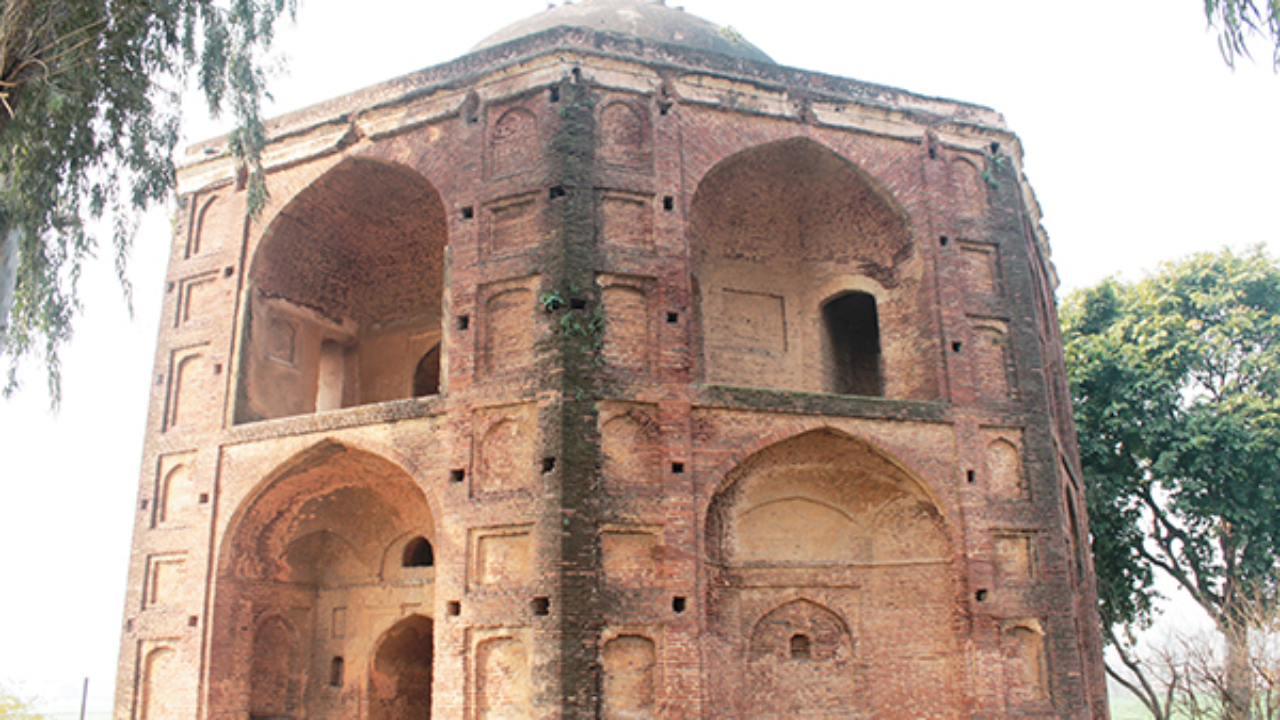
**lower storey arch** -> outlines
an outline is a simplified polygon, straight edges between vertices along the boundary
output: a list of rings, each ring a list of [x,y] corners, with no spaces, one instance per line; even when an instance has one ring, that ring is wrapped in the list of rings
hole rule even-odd
[[[427,500],[417,482],[395,463],[372,453],[327,441],[295,457],[270,476],[234,516],[221,543],[209,644],[208,703],[210,717],[267,720],[402,720],[430,718],[434,681],[435,524]]]
[[[872,444],[834,431],[822,430],[797,435],[753,454],[727,475],[721,490],[710,501],[705,522],[708,634],[702,648],[704,683],[719,717],[758,720],[802,718],[902,720],[960,717],[967,706],[962,603],[948,520],[923,482]]]

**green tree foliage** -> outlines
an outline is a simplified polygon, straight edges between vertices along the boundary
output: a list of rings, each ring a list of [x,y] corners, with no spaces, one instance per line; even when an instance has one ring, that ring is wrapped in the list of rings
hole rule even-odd
[[[111,236],[117,272],[128,294],[124,271],[135,219],[140,211],[166,196],[174,182],[173,150],[179,138],[180,96],[189,79],[195,81],[215,113],[228,105],[237,123],[229,148],[245,169],[252,211],[261,206],[265,196],[260,157],[265,135],[259,113],[265,78],[263,63],[278,19],[295,14],[297,0],[5,0],[0,18],[0,249],[0,261],[16,253],[16,273],[0,280],[0,355],[10,364],[5,394],[15,390],[18,364],[27,356],[38,356],[47,369],[51,394],[56,404],[59,392],[58,348],[70,337],[72,320],[78,308],[77,285],[81,263],[99,247],[95,221],[102,220]],[[11,288],[6,328],[4,300]]]
[[[34,711],[34,701],[28,698],[23,698],[4,686],[0,684],[0,720],[45,720],[45,716]]]
[[[1069,374],[1087,484],[1104,630],[1130,672],[1125,681],[1150,707],[1161,699],[1143,677],[1141,661],[1134,652],[1133,632],[1151,621],[1154,573],[1164,573],[1189,593],[1210,616],[1226,644],[1232,697],[1239,707],[1228,718],[1247,718],[1250,682],[1247,659],[1248,619],[1275,601],[1280,554],[1280,266],[1259,247],[1244,253],[1201,254],[1163,267],[1152,277],[1132,284],[1109,280],[1069,296],[1062,315]]]
[[[1280,0],[1204,0],[1206,17],[1219,33],[1219,47],[1227,64],[1234,68],[1235,61],[1241,57],[1250,57],[1248,44],[1251,36],[1262,36],[1271,47],[1273,69],[1280,73]]]

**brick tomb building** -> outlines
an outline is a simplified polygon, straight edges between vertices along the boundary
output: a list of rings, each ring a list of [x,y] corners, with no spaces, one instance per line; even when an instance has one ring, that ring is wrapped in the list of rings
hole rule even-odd
[[[266,154],[271,202],[257,222],[245,221],[245,192],[222,138],[194,147],[179,177],[185,205],[172,250],[138,506],[116,706],[118,720],[644,718],[1106,718],[1106,706],[1079,471],[1052,293],[1055,283],[1036,203],[1020,171],[1021,145],[993,110],[780,66],[736,35],[677,10],[639,0],[596,0],[557,7],[502,31],[459,59],[275,120]]]

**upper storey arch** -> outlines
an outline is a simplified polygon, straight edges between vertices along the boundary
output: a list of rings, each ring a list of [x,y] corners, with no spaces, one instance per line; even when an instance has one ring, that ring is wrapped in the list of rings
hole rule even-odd
[[[700,379],[710,383],[841,394],[934,400],[937,392],[925,336],[928,325],[925,300],[918,290],[920,267],[910,216],[893,194],[862,168],[813,139],[797,137],[750,147],[718,162],[700,181],[689,208],[688,237],[702,333]]]
[[[297,194],[269,224],[249,267],[248,305],[235,416],[240,423],[439,393],[442,297],[444,292],[444,251],[448,241],[446,212],[438,190],[419,173],[402,165],[365,158],[346,158]]]
[[[749,148],[720,162],[709,171],[699,184],[690,211],[691,250],[700,264],[718,259],[793,264],[839,263],[856,265],[859,271],[891,286],[900,265],[914,254],[907,215],[895,198],[866,172],[837,153],[808,138],[793,138]]]

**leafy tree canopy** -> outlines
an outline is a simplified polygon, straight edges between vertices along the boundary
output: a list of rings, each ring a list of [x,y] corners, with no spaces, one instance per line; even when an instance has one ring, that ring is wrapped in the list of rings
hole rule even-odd
[[[1068,367],[1086,479],[1104,629],[1122,654],[1132,647],[1132,630],[1151,620],[1154,573],[1163,572],[1187,591],[1213,620],[1230,647],[1260,603],[1274,602],[1280,555],[1280,266],[1259,247],[1239,254],[1226,250],[1164,265],[1155,275],[1131,285],[1112,279],[1069,296],[1062,315]]]
[[[1210,23],[1219,33],[1219,47],[1228,65],[1234,67],[1235,61],[1241,57],[1250,57],[1249,41],[1252,36],[1262,36],[1271,48],[1273,69],[1280,73],[1280,0],[1205,0],[1205,13]]]
[[[297,0],[5,0],[0,18],[0,249],[0,296],[0,354],[9,364],[5,395],[15,390],[18,362],[31,354],[44,360],[55,404],[59,395],[58,348],[70,337],[81,262],[99,246],[90,228],[101,218],[109,226],[118,274],[128,295],[124,272],[134,221],[140,211],[166,196],[174,182],[173,152],[179,137],[180,91],[193,78],[215,113],[229,105],[237,124],[229,148],[246,169],[251,211],[260,207],[265,195],[259,152],[265,137],[258,110],[264,93],[263,58],[269,48],[278,19],[295,14]],[[5,264],[17,269],[5,278]],[[6,328],[4,305],[10,304]]]

